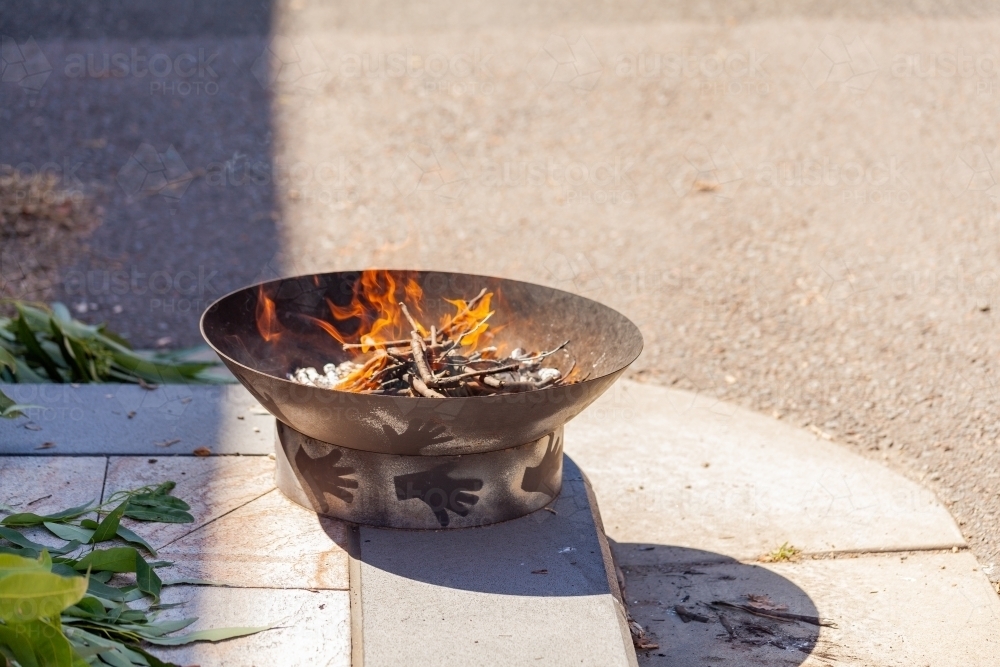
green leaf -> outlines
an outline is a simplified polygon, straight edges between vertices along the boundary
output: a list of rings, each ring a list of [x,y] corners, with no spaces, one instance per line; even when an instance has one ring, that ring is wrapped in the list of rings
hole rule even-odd
[[[124,526],[119,525],[117,532],[118,537],[130,543],[139,545],[145,548],[152,556],[156,556],[156,551],[147,541],[137,534]]]
[[[153,493],[154,494],[141,494],[131,497],[130,501],[132,505],[137,506],[183,510],[189,510],[190,506],[186,502],[179,498],[170,495]]]
[[[226,586],[226,583],[210,580],[191,577],[181,577],[183,578],[174,579],[169,581],[163,582],[163,586],[184,585],[220,586]]]
[[[69,310],[63,302],[53,302],[51,305],[53,315],[56,320],[62,323],[71,323],[73,320]]]
[[[43,561],[36,560],[8,554],[0,554],[0,579],[10,574],[21,572],[32,572],[39,571],[46,572],[50,570]]]
[[[196,616],[172,621],[161,621],[144,625],[141,630],[135,630],[144,636],[150,636],[157,637],[179,631],[189,626],[198,620]]]
[[[32,526],[42,524],[48,521],[52,522],[63,521],[81,516],[91,510],[93,506],[92,501],[90,503],[47,515],[39,515],[32,513],[27,513],[11,514],[0,521],[0,525],[9,526]]]
[[[30,358],[32,358],[43,367],[49,377],[53,382],[60,383],[64,382],[53,359],[44,351],[27,322],[25,311],[25,307],[20,304],[15,304],[20,316],[13,321],[14,331],[18,340],[27,350]],[[41,330],[48,330],[50,326],[46,326]]]
[[[73,319],[65,305],[54,302],[50,308],[39,308],[25,302],[13,301],[19,316],[13,319],[0,317],[0,341],[4,350],[0,353],[0,379],[15,382],[64,382],[69,380],[82,382],[135,381],[214,384],[235,382],[231,374],[214,374],[209,371],[224,371],[220,362],[214,359],[208,361],[196,360],[198,349],[168,354],[134,351],[128,342],[102,325],[92,326]]]
[[[200,372],[216,365],[212,362],[184,362],[180,363],[160,362],[145,358],[130,350],[123,349],[116,345],[110,349],[112,361],[131,376],[155,383],[185,383],[197,380]]]
[[[274,628],[275,625],[254,627],[241,627],[221,628],[198,631],[175,637],[146,638],[148,642],[158,645],[167,646],[176,646],[203,641],[215,642],[238,637],[254,634]]]
[[[74,605],[66,609],[63,613],[72,614],[81,612],[86,615],[101,618],[105,617],[105,609],[102,603],[96,597],[89,595],[85,595],[81,600]]]
[[[123,602],[126,596],[124,590],[113,587],[101,582],[93,577],[89,578],[87,594],[114,602]]]
[[[41,407],[36,405],[24,404],[19,404],[0,390],[0,418],[13,418],[22,417],[25,410]]]
[[[136,572],[137,558],[142,558],[134,547],[114,547],[107,549],[96,549],[77,561],[74,567],[77,571],[84,571],[88,569],[101,570],[118,573]]]
[[[82,360],[78,360],[69,348],[67,339],[63,334],[56,320],[50,320],[51,336],[64,363],[71,371],[73,381],[79,382],[86,380],[86,373],[85,368],[82,364]]]
[[[45,545],[39,544],[32,541],[27,538],[19,532],[13,529],[0,527],[0,537],[1,537],[21,547],[38,550],[40,551],[47,548]]]
[[[64,540],[71,540],[89,544],[95,531],[68,523],[57,523],[46,521],[43,525],[51,532],[58,537]]]
[[[40,556],[40,552],[38,550],[14,547],[6,547],[0,546],[0,554],[7,554],[32,559],[36,559]]]
[[[78,654],[63,633],[62,628],[54,621],[35,620],[30,622],[18,624],[12,627],[0,626],[0,643],[12,645],[17,661],[24,667],[87,667],[88,663]]]
[[[138,506],[134,506],[130,503],[129,507],[125,512],[125,516],[136,520],[166,523],[190,523],[194,522],[194,517],[190,514],[184,511],[165,507],[161,508]]]
[[[0,624],[0,647],[8,647],[14,658],[21,667],[38,667],[39,664],[32,643],[29,638],[29,630],[30,626],[22,625],[11,627]]]
[[[17,371],[16,361],[14,357],[4,346],[0,346],[0,368],[6,367],[13,373]]]
[[[158,575],[150,565],[137,553],[136,556],[136,580],[139,590],[152,596],[158,600],[161,592],[162,582]]]
[[[120,521],[129,503],[129,499],[120,504],[102,520],[94,532],[91,539],[95,543],[107,541],[116,537]]]
[[[79,601],[87,591],[87,579],[83,577],[64,577],[45,571],[24,571],[8,574],[0,580],[0,618],[6,622],[22,623],[37,619],[58,616],[61,611]]]

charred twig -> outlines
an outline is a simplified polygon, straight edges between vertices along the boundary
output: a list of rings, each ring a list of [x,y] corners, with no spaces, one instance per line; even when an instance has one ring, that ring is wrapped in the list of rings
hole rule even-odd
[[[409,312],[408,309],[404,303],[400,302],[399,304],[404,315],[410,324],[413,331],[419,336],[419,332],[424,330],[424,328],[416,322]]]
[[[534,390],[542,387],[539,383],[529,380],[524,380],[506,381],[487,375],[482,378],[482,382],[486,385],[495,389],[517,393],[518,392]]]
[[[496,346],[475,349],[495,311],[484,312],[490,293],[483,289],[469,302],[458,302],[458,313],[445,321],[444,326],[432,325],[428,330],[413,316],[405,303],[399,302],[399,316],[406,319],[411,328],[409,339],[378,341],[371,334],[360,333],[361,342],[343,344],[343,350],[371,352],[362,358],[327,364],[320,373],[316,368],[299,368],[288,375],[288,379],[316,387],[361,393],[440,398],[478,396],[529,391],[576,382],[569,374],[575,374],[576,360],[568,373],[556,367],[544,365],[544,360],[567,348],[568,340],[550,350],[536,350],[517,348],[507,357],[501,357]]]
[[[410,384],[415,391],[422,396],[430,398],[444,398],[446,396],[430,388],[420,378],[414,377],[410,379]]]
[[[815,616],[802,615],[774,610],[762,609],[749,605],[735,604],[723,601],[712,601],[709,606],[716,608],[720,607],[740,610],[753,615],[783,622],[802,622],[817,626],[826,627],[836,627],[836,624],[829,621],[825,621]]]
[[[420,379],[423,383],[429,386],[435,384],[435,379],[428,366],[421,339],[417,331],[413,331],[411,339],[411,351],[414,363]]]
[[[682,605],[679,604],[674,606],[674,610],[678,617],[685,623],[693,621],[701,623],[709,623],[710,619],[707,617],[696,613],[688,609]]]

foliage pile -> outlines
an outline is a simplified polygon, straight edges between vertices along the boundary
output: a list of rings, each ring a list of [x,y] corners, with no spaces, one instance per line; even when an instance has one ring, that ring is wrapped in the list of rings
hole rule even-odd
[[[155,570],[171,563],[146,559],[156,557],[154,549],[140,536],[120,523],[123,517],[146,522],[192,523],[189,505],[170,493],[176,484],[167,481],[161,485],[117,493],[102,505],[88,504],[45,515],[28,512],[8,514],[0,523],[0,665],[7,667],[84,667],[88,665],[108,665],[114,667],[175,667],[148,653],[148,645],[176,646],[198,641],[216,641],[262,631],[268,627],[223,628],[175,635],[198,619],[160,620],[161,611],[178,605],[161,604],[160,593],[165,584]],[[64,542],[61,546],[47,547],[29,538],[30,531],[44,529]],[[95,511],[99,520],[84,518]],[[209,582],[177,581],[172,584]],[[109,542],[112,546],[97,548]]]
[[[51,308],[13,301],[16,317],[0,317],[0,383],[86,383],[117,382],[153,384],[158,383],[217,383],[229,380],[209,372],[219,366],[218,362],[189,361],[184,359],[184,352],[162,353],[139,352],[132,349],[128,342],[102,325],[88,325],[72,318],[66,306],[57,302]],[[0,391],[0,417],[17,417],[27,406],[19,406]]]

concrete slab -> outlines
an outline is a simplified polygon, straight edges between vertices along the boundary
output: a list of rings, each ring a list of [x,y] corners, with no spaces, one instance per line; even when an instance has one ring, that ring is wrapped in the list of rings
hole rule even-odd
[[[176,563],[160,572],[164,581],[186,578],[204,579],[237,587],[256,587],[348,590],[349,585],[349,568],[347,550],[348,529],[344,523],[325,517],[320,517],[290,501],[275,489],[159,549],[159,557]]]
[[[39,514],[47,514],[88,503],[100,501],[107,462],[105,457],[14,457],[0,457],[0,503],[15,512],[33,512]],[[60,546],[65,543],[40,526],[23,531],[27,537],[37,543],[50,546]],[[87,518],[96,518],[90,513]]]
[[[684,560],[696,554],[657,565],[624,565],[630,611],[660,648],[640,654],[639,665],[670,667],[780,665],[830,666],[843,664],[888,667],[985,667],[995,665],[1000,646],[1000,602],[969,552],[878,555],[763,565],[733,562],[694,566]],[[756,606],[762,613],[791,613],[818,618],[831,626],[775,619],[712,603],[719,602]],[[616,551],[626,559],[632,545],[621,545]]]
[[[175,586],[164,589],[163,602],[186,602],[185,606],[164,611],[162,618],[200,617],[188,630],[196,630],[217,627],[276,625],[274,629],[257,634],[216,643],[200,643],[174,648],[156,648],[151,651],[162,659],[181,665],[223,665],[227,667],[284,666],[349,667],[351,663],[350,604],[347,591],[319,591]]]
[[[565,665],[635,665],[635,655],[617,596],[617,589],[593,498],[574,463],[567,459],[563,493],[549,507],[521,519],[482,528],[443,532],[388,530],[359,527],[358,559],[351,582],[361,622],[356,634],[364,639],[357,658],[367,667],[442,664]]]
[[[193,524],[148,523],[124,520],[129,527],[136,529],[156,548],[166,545],[225,515],[274,489],[274,461],[266,457],[179,457],[170,456],[157,458],[145,457],[110,457],[105,485],[105,498],[110,497],[114,492],[158,484],[170,480],[178,483],[173,493],[191,506],[190,513],[196,518]]]
[[[945,507],[927,490],[897,474],[838,445],[774,419],[702,396],[624,380],[566,427],[565,447],[587,473],[600,500],[608,536],[619,542],[648,543],[693,548],[739,559],[753,559],[787,541],[806,552],[856,550],[876,551],[939,548],[965,545],[961,533]]]
[[[107,459],[103,457],[68,457],[35,458],[4,456],[0,458],[0,502],[17,512],[33,512],[39,514],[47,514],[101,499]]]
[[[172,454],[190,454],[197,448],[206,447],[216,454],[265,455],[273,451],[274,420],[241,385],[161,385],[150,391],[133,384],[71,385],[39,384],[2,384],[0,390],[19,403],[41,406],[26,412],[28,419],[0,420],[0,454],[93,455],[97,454],[166,456]],[[38,449],[44,443],[54,443],[46,449]]]

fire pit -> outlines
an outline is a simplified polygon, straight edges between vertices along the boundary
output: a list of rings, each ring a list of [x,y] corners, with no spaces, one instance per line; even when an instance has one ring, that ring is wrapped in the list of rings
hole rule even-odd
[[[238,290],[212,303],[201,319],[202,334],[244,386],[276,417],[277,486],[289,497],[316,512],[354,522],[400,528],[453,528],[484,525],[515,518],[545,506],[559,494],[562,477],[562,426],[602,394],[639,354],[643,342],[637,327],[618,312],[586,298],[524,282],[467,274],[394,270],[330,273],[281,279]]]

